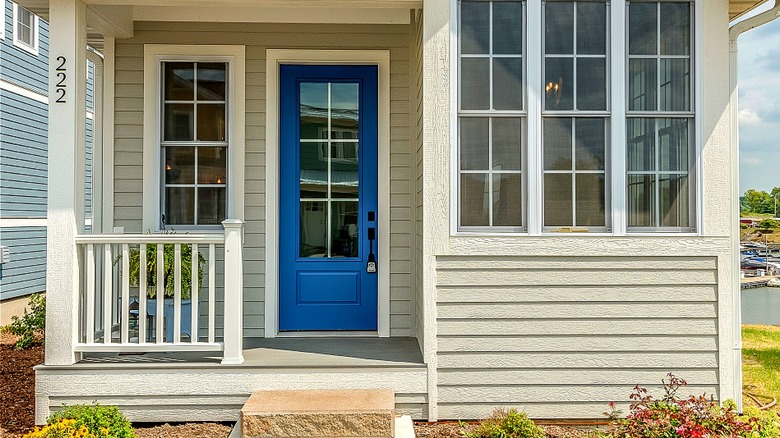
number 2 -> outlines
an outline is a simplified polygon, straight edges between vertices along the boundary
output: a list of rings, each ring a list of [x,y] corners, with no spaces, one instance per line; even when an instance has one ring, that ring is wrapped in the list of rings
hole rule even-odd
[[[59,95],[56,100],[55,103],[66,103],[66,101],[64,99],[66,94],[66,90],[63,88],[58,88],[55,90]]]
[[[64,56],[59,56],[55,59],[60,62],[60,65],[54,70],[59,71],[65,71],[65,67],[66,59]]]

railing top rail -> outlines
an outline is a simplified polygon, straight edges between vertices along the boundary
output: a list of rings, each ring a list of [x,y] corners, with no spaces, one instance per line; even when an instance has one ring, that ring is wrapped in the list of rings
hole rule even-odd
[[[184,244],[199,243],[224,243],[225,237],[224,232],[217,232],[206,234],[102,234],[78,235],[75,239],[77,244],[157,244],[180,243]]]

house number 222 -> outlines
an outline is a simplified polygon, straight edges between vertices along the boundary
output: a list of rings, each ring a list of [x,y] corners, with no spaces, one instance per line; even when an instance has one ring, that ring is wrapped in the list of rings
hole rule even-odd
[[[56,98],[55,103],[66,103],[65,97],[66,95],[66,86],[65,81],[67,76],[65,66],[66,62],[66,58],[63,56],[58,56],[55,61],[59,63],[55,70],[56,72],[56,77],[58,80],[55,86],[55,90]]]

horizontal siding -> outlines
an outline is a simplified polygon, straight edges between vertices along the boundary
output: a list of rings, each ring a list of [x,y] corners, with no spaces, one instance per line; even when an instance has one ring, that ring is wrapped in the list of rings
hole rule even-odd
[[[2,266],[2,279],[0,279],[0,299],[7,299],[45,290],[46,258],[46,227],[21,227],[19,228],[0,228],[0,245],[9,247],[10,253],[10,262]]]
[[[47,206],[47,180],[46,176],[47,158],[47,128],[48,118],[46,105],[4,90],[0,90],[0,130],[2,130],[2,141],[0,145],[0,217],[45,217]]]
[[[0,41],[0,59],[2,59],[2,67],[0,71],[0,80],[8,81],[20,86],[27,88],[42,94],[46,94],[48,87],[48,25],[44,20],[39,20],[39,51],[36,56],[13,45],[13,11],[11,1],[5,0],[4,12],[5,22],[5,38]]]
[[[438,410],[440,418],[478,418],[486,416],[495,406],[517,406],[535,418],[600,418],[610,400],[625,405],[635,384],[657,389],[658,383],[670,371],[688,380],[687,392],[718,394],[717,285],[716,259],[712,257],[438,257],[436,266],[437,288]]]
[[[412,222],[411,211],[411,156],[409,104],[409,26],[393,25],[338,25],[228,24],[198,24],[198,32],[192,32],[192,25],[187,23],[168,23],[140,22],[136,24],[134,38],[117,42],[116,50],[115,119],[115,225],[125,227],[126,232],[141,232],[143,201],[142,187],[143,95],[143,43],[191,44],[238,44],[246,46],[246,153],[243,161],[245,168],[245,249],[244,306],[245,336],[263,336],[265,291],[265,180],[266,176],[265,135],[265,112],[266,48],[386,49],[390,51],[391,69],[390,135],[391,139],[390,173],[391,221],[391,250],[390,254],[391,312],[391,336],[411,336],[414,311],[412,304],[411,245]]]

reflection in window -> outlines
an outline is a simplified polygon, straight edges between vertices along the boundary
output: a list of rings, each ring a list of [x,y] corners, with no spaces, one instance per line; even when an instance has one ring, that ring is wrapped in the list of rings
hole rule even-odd
[[[162,62],[163,104],[161,143],[163,151],[163,172],[164,190],[162,198],[164,216],[162,225],[219,225],[226,217],[227,195],[227,154],[228,142],[226,128],[227,113],[226,108],[226,85],[227,63],[178,62]]]

